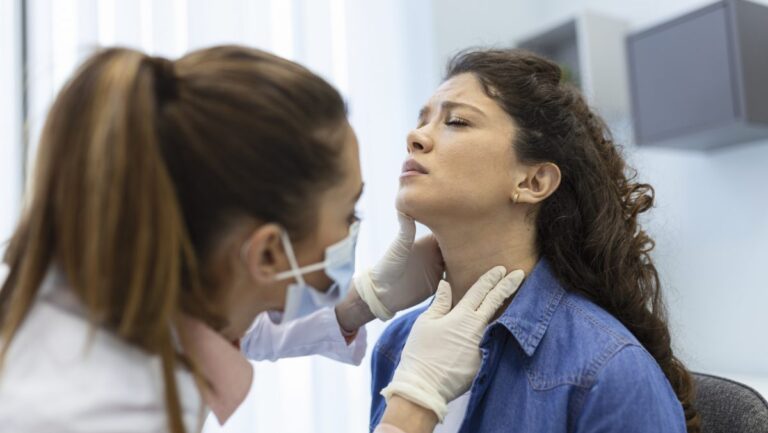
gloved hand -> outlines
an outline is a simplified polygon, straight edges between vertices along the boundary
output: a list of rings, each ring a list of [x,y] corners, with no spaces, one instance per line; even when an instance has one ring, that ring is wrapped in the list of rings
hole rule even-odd
[[[479,346],[485,329],[497,310],[519,287],[524,277],[523,271],[517,270],[507,275],[504,267],[499,266],[492,269],[478,279],[458,304],[451,311],[452,295],[450,285],[445,281],[441,281],[432,304],[415,322],[401,355],[401,359],[391,382],[381,393],[388,400],[395,394],[434,411],[440,421],[445,417],[448,403],[468,390],[480,366],[481,358]]]
[[[433,236],[427,236],[414,242],[416,230],[414,220],[402,213],[398,213],[400,228],[399,234],[376,265],[356,276],[353,285],[361,298],[368,306],[371,312],[380,319],[385,321],[393,317],[396,312],[419,304],[433,294],[444,270],[444,263],[437,243]]]

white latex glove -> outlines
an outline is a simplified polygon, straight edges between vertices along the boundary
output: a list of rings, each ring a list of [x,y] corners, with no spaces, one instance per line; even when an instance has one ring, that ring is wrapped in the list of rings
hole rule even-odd
[[[381,393],[388,401],[394,393],[434,412],[440,421],[444,419],[447,409],[447,404],[468,390],[481,364],[481,355],[479,347],[484,331],[497,310],[518,288],[524,277],[523,271],[517,270],[507,275],[504,267],[499,266],[492,269],[478,279],[458,304],[451,311],[452,297],[450,285],[445,281],[441,281],[432,304],[415,322],[401,355],[401,359],[391,382]]]
[[[414,242],[416,229],[414,220],[403,213],[398,213],[400,228],[398,236],[375,266],[355,276],[354,286],[360,297],[368,306],[372,313],[380,319],[385,321],[391,318],[399,311],[417,305],[433,294],[442,275],[444,268],[443,259],[434,236],[426,236]]]

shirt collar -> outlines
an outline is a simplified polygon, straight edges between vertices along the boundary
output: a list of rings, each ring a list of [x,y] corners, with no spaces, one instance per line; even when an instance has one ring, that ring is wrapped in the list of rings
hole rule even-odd
[[[565,290],[552,272],[550,265],[546,259],[542,258],[523,282],[510,305],[496,322],[507,329],[516,339],[526,354],[532,356],[543,337],[550,323],[552,316],[565,294]]]

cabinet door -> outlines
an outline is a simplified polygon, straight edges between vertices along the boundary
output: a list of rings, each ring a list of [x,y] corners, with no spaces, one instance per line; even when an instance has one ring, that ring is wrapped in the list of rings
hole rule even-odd
[[[701,131],[733,122],[738,113],[729,41],[729,31],[725,6],[721,4],[703,10],[699,13],[635,36],[629,42],[630,65],[632,76],[633,107],[635,114],[638,141],[641,143],[675,137],[676,135]]]

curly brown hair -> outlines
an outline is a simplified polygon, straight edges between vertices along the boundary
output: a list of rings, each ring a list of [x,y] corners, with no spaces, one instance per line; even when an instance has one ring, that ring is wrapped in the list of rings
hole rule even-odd
[[[627,165],[603,120],[591,110],[578,89],[564,82],[562,69],[557,64],[525,50],[471,49],[458,53],[449,63],[446,79],[464,73],[471,73],[479,79],[487,95],[495,100],[515,121],[517,132],[513,145],[519,159],[525,163],[552,162],[560,168],[562,175],[560,187],[538,207],[535,218],[538,252],[549,260],[557,276],[568,290],[580,292],[609,312],[628,328],[655,359],[667,377],[684,409],[688,433],[700,432],[700,419],[693,405],[694,387],[691,375],[673,353],[658,272],[650,255],[655,242],[640,226],[637,218],[654,204],[654,190],[650,184],[637,182],[637,172]]]

